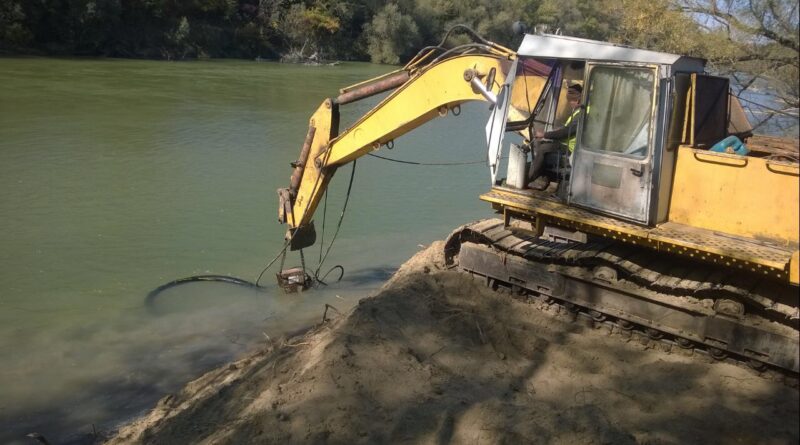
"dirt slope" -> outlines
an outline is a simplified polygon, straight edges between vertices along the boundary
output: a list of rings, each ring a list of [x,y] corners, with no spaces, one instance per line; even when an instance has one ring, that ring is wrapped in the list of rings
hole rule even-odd
[[[238,362],[212,372],[189,384],[180,394],[163,399],[151,413],[121,430],[109,443],[221,443],[230,444],[253,443],[469,443],[626,444],[743,443],[796,444],[800,436],[797,390],[739,367],[654,349],[603,328],[596,328],[561,314],[487,290],[478,279],[442,267],[441,243],[437,243],[408,261],[377,295],[363,300],[349,313]]]

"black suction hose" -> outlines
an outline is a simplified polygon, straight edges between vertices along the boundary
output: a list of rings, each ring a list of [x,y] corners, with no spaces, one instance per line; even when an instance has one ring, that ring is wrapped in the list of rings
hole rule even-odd
[[[193,282],[207,282],[211,281],[218,282],[222,282],[255,289],[262,289],[263,287],[253,282],[234,277],[222,275],[197,275],[174,280],[159,286],[147,294],[145,301],[145,305],[148,307],[152,307],[156,297],[162,292],[168,289],[181,285]]]

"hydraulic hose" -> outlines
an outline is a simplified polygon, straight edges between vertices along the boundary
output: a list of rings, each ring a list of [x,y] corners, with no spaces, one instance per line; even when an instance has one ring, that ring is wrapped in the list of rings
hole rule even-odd
[[[161,285],[149,292],[145,299],[145,305],[148,307],[152,307],[157,296],[165,290],[181,285],[194,282],[206,282],[210,281],[221,282],[257,289],[263,289],[263,287],[253,282],[234,277],[222,275],[197,275],[188,277],[177,279]]]

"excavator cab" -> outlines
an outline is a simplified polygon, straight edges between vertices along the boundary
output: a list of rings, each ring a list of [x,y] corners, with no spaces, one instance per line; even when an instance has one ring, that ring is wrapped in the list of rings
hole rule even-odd
[[[532,137],[536,130],[546,131],[561,126],[573,114],[566,104],[565,92],[569,85],[580,84],[584,90],[574,143],[555,154],[548,154],[546,174],[559,183],[555,195],[564,203],[644,225],[652,225],[664,220],[666,213],[659,199],[660,188],[670,189],[671,175],[661,175],[663,166],[671,165],[674,160],[674,152],[664,153],[673,102],[674,77],[679,73],[703,73],[704,61],[700,59],[637,49],[607,43],[569,37],[545,35],[527,35],[518,52],[520,65],[509,104],[504,104],[521,111],[525,120],[508,123],[506,129],[519,131],[527,127],[526,137],[534,154],[539,141]],[[533,65],[549,67],[547,79],[538,91],[531,92],[529,80],[521,79],[532,75],[524,68]],[[530,164],[522,165],[512,153],[510,157],[508,178],[518,178],[520,169],[530,168]],[[520,94],[513,93],[524,87],[527,93],[526,102],[519,101]],[[506,183],[524,191],[526,185],[514,180]]]
[[[502,214],[507,226],[516,221],[539,237],[558,232],[556,238],[583,239],[592,234],[706,261],[723,263],[796,284],[800,281],[798,249],[798,181],[797,142],[755,136],[736,97],[731,94],[729,79],[705,74],[705,60],[565,36],[527,35],[518,51],[519,65],[525,67],[531,59],[550,68],[543,87],[528,96],[530,107],[511,91],[509,103],[497,105],[516,109],[525,119],[507,122],[506,131],[520,131],[535,148],[534,130],[558,127],[563,90],[570,81],[567,68],[582,66],[582,96],[573,152],[569,155],[569,167],[557,162],[558,187],[539,192],[518,179],[520,170],[528,166],[510,149],[507,181],[493,184],[491,191],[480,196]],[[525,70],[517,70],[514,88],[528,87]]]

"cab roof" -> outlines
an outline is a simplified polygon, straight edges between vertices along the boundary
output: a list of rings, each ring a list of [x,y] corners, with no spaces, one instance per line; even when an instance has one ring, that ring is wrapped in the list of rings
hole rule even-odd
[[[547,34],[527,34],[517,52],[519,56],[552,59],[560,59],[611,62],[626,62],[668,65],[673,66],[682,71],[692,71],[701,72],[705,70],[705,59],[640,49],[617,44],[573,37]]]

